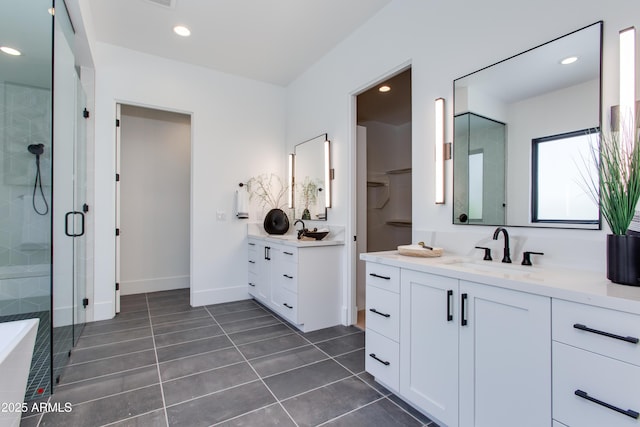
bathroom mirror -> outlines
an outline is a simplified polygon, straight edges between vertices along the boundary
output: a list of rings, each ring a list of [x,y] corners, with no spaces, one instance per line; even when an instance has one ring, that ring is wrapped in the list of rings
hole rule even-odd
[[[577,169],[590,157],[584,158],[596,138],[595,134],[600,127],[601,103],[602,21],[588,26],[462,77],[454,80],[454,187],[453,224],[600,229],[600,220],[597,206],[583,188],[579,171],[556,178],[552,164],[536,162],[534,147],[544,140],[546,149],[574,146],[566,143],[562,136],[582,133],[582,150],[550,149],[543,152],[555,153],[553,164]],[[554,202],[560,212],[542,216],[538,211],[542,196]],[[556,182],[541,195],[538,183],[550,181]],[[578,58],[571,63],[570,57]]]
[[[309,220],[327,220],[327,213],[325,195],[327,188],[325,182],[325,171],[330,166],[326,164],[325,153],[325,141],[327,141],[327,134],[323,134],[319,136],[296,145],[294,151],[295,158],[294,175],[294,215],[295,219]]]

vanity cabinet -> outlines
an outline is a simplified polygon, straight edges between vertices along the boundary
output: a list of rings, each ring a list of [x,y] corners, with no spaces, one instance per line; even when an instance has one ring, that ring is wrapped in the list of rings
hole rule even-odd
[[[553,299],[553,419],[568,426],[588,427],[593,426],[638,426],[640,407],[639,393],[640,375],[640,315],[557,299]]]
[[[257,237],[250,237],[248,241],[248,291],[251,296],[305,332],[341,324],[341,267],[340,246],[299,246],[276,243]]]
[[[399,395],[426,413],[448,426],[534,426],[551,425],[551,307],[550,298],[443,276],[399,268],[400,279],[399,372]],[[374,263],[367,263],[367,272],[381,268]],[[377,370],[366,369],[378,379]],[[387,378],[382,377],[378,380],[387,385]],[[366,354],[372,351],[367,340]],[[392,342],[385,347],[392,348]]]

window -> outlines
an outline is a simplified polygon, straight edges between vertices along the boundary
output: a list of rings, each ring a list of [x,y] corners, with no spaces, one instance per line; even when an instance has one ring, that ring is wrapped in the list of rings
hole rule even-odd
[[[532,222],[599,224],[599,207],[594,201],[585,184],[585,179],[592,179],[597,180],[597,170],[593,161],[593,151],[598,145],[598,128],[593,128],[568,133],[534,139],[532,145]]]

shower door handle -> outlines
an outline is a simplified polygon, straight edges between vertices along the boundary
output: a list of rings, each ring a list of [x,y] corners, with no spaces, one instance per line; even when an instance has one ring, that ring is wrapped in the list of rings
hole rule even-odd
[[[70,237],[79,237],[85,234],[85,217],[83,212],[79,211],[70,211],[65,214],[65,234]],[[69,230],[69,217],[73,215],[80,215],[81,223],[80,221],[81,227],[81,232],[79,233],[70,233]]]

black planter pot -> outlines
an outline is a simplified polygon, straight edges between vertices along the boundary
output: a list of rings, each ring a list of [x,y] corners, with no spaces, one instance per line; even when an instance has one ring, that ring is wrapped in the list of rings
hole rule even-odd
[[[287,216],[285,212],[280,209],[271,209],[266,215],[263,223],[265,231],[269,234],[281,235],[286,233],[289,228],[289,221]]]
[[[630,235],[619,235],[609,234],[607,237],[607,278],[615,283],[634,286],[640,286],[640,236]]]

